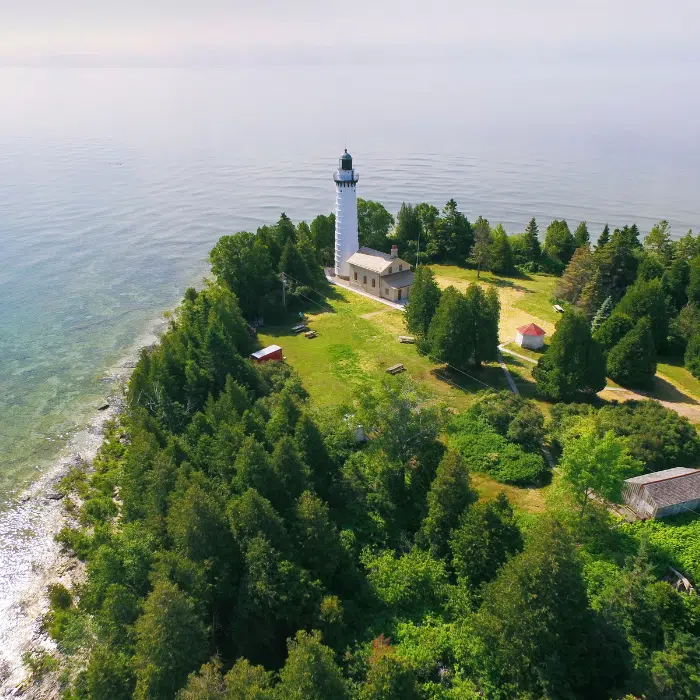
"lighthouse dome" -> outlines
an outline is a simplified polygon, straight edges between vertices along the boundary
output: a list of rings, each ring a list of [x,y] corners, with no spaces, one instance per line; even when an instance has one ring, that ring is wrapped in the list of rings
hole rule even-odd
[[[352,170],[352,159],[351,155],[347,152],[346,148],[344,152],[340,159],[340,169],[345,170]]]

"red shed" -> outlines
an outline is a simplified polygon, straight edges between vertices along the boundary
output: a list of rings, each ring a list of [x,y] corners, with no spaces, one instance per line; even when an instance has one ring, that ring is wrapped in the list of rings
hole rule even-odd
[[[282,348],[277,345],[271,345],[251,354],[249,358],[259,363],[272,360],[277,361],[282,361],[283,359]]]

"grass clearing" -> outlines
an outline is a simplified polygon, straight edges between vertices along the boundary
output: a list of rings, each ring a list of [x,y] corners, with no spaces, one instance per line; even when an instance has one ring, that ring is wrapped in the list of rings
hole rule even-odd
[[[355,394],[368,381],[377,380],[384,376],[386,368],[402,362],[412,378],[424,384],[450,407],[459,410],[467,407],[471,401],[471,395],[485,386],[481,382],[506,389],[504,374],[498,365],[487,365],[466,375],[448,370],[419,354],[415,345],[398,343],[398,335],[405,332],[403,312],[340,288],[335,288],[324,306],[309,313],[309,326],[319,334],[316,338],[308,339],[302,334],[296,335],[291,332],[292,317],[286,326],[266,327],[259,335],[261,345],[276,343],[281,346],[289,364],[295,368],[314,402],[321,407],[353,402]]]
[[[519,277],[502,277],[485,271],[477,281],[477,274],[475,270],[446,265],[432,265],[438,284],[442,289],[452,285],[463,292],[471,283],[478,283],[485,287],[496,287],[501,303],[500,338],[503,343],[514,338],[517,327],[532,322],[538,323],[550,337],[554,331],[554,327],[559,318],[559,314],[553,310],[550,299],[553,294],[557,278],[549,275],[536,274]]]
[[[693,376],[683,365],[681,359],[665,358],[661,358],[657,365],[657,375],[665,379],[684,393],[695,399],[700,400],[700,381]]]
[[[471,473],[471,480],[474,487],[478,490],[481,500],[492,500],[502,491],[506,493],[509,500],[515,509],[534,514],[544,513],[546,509],[546,487],[536,487],[526,488],[503,484],[482,473]]]
[[[335,287],[326,302],[308,313],[309,326],[319,334],[312,340],[292,333],[291,328],[298,320],[292,316],[284,326],[265,327],[259,334],[260,345],[279,344],[288,362],[297,372],[315,404],[321,407],[350,404],[368,382],[385,376],[386,367],[402,362],[412,378],[425,386],[451,409],[460,411],[469,407],[475,393],[488,387],[510,390],[505,375],[498,362],[464,372],[456,371],[434,363],[428,358],[419,354],[415,345],[399,343],[397,335],[405,333],[403,312],[340,288]],[[545,510],[543,489],[521,488],[500,484],[484,474],[472,474],[474,483],[484,498],[494,497],[503,489],[515,507],[524,513],[537,515]],[[519,389],[527,396],[534,396],[534,385],[531,380],[529,363],[506,357],[506,362]]]

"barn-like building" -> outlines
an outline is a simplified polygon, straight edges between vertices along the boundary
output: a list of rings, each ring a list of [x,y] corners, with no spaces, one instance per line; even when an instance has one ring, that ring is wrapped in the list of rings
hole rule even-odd
[[[660,518],[700,509],[700,469],[678,467],[670,469],[642,475],[625,480],[622,492],[624,502],[629,506],[642,518]]]

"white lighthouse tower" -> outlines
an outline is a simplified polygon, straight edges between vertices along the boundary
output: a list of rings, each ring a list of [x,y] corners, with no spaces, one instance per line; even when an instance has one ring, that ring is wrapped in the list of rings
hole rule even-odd
[[[351,155],[346,150],[340,158],[338,168],[334,175],[334,180],[336,184],[336,212],[335,235],[335,274],[340,277],[349,278],[350,270],[347,260],[359,249],[356,187],[359,177],[353,167]]]

